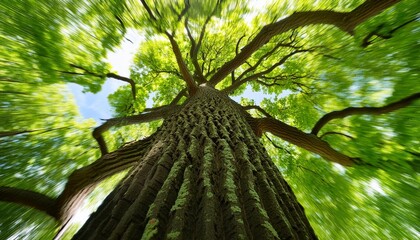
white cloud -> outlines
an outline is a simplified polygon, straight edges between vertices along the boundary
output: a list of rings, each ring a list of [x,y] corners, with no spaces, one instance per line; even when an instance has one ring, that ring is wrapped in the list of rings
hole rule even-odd
[[[121,45],[112,52],[108,53],[107,60],[112,66],[112,68],[117,74],[128,77],[130,74],[129,68],[138,49],[140,43],[144,40],[143,36],[139,35],[139,33],[132,29],[128,29],[125,37]]]

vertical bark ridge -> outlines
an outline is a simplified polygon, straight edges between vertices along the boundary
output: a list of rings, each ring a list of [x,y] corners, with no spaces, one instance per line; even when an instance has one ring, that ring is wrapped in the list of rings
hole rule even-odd
[[[274,188],[270,181],[267,178],[267,174],[261,164],[261,160],[258,154],[253,153],[256,149],[252,151],[253,164],[255,165],[255,169],[253,173],[256,177],[256,181],[257,191],[261,200],[263,206],[266,210],[270,219],[271,225],[279,235],[280,239],[297,239],[291,229],[291,223],[294,219],[287,219],[282,208],[281,209],[280,204],[277,200],[273,188]]]
[[[305,216],[303,207],[299,203],[293,193],[290,187],[278,172],[278,168],[274,164],[272,161],[263,160],[262,162],[266,169],[268,174],[271,178],[275,187],[274,188],[276,191],[276,197],[281,201],[287,202],[289,204],[283,204],[282,207],[287,215],[288,213],[288,218],[295,220],[298,224],[292,226],[297,234],[302,236],[309,235],[314,235],[313,229],[306,227],[310,225],[306,217],[302,218],[302,216]],[[267,154],[266,152],[261,154]]]
[[[167,229],[162,239],[191,239],[193,229],[190,227],[193,222],[191,220],[195,218],[191,213],[192,208],[192,204],[195,198],[194,191],[194,183],[192,180],[194,179],[193,174],[192,166],[190,163],[185,169],[183,173],[183,181],[181,186],[176,200],[174,204],[171,208],[168,223]]]
[[[186,160],[187,158],[185,154],[181,155],[176,154],[173,158],[179,160],[174,162],[173,166],[171,165],[172,161],[167,161],[170,157],[167,153],[162,156],[162,160],[166,158],[166,161],[162,161],[161,166],[165,168],[169,172],[160,189],[157,194],[154,202],[150,206],[147,213],[145,224],[147,222],[146,229],[152,229],[154,228],[158,230],[156,235],[155,235],[157,239],[162,239],[165,228],[167,221],[167,217],[171,209],[170,208],[175,202],[182,182],[182,178],[184,174],[184,170],[186,167]],[[138,224],[134,220],[122,238],[129,239],[134,238],[142,233],[142,229],[138,227]],[[186,145],[179,143],[180,146],[184,147]],[[178,152],[178,148],[176,151]],[[159,169],[159,163],[158,166]]]
[[[222,161],[223,166],[223,170],[222,175],[218,179],[222,180],[221,184],[221,189],[223,189],[223,193],[221,201],[223,203],[221,209],[225,215],[224,219],[225,219],[224,229],[225,235],[225,239],[245,239],[247,234],[245,229],[244,222],[242,215],[242,209],[239,203],[238,194],[236,187],[239,178],[236,170],[238,167],[234,158],[233,150],[225,139],[221,139],[219,142],[219,146],[218,153],[221,153],[218,160]]]
[[[146,223],[144,221],[148,210],[155,199],[156,196],[167,176],[169,172],[168,168],[163,166],[172,167],[173,160],[171,156],[176,147],[175,143],[173,142],[165,149],[162,145],[163,154],[159,155],[161,151],[157,152],[158,158],[156,157],[157,163],[152,166],[146,180],[142,182],[143,178],[140,175],[138,184],[133,184],[127,191],[126,195],[132,196],[134,201],[127,210],[130,214],[125,213],[119,220],[117,225],[110,236],[111,239],[134,239],[136,233],[140,234],[143,230]],[[161,142],[164,146],[165,143]],[[141,189],[140,194],[139,189]]]
[[[161,150],[163,147],[162,141],[158,139],[145,157],[145,159],[135,168],[127,179],[123,181],[122,186],[116,193],[110,204],[110,211],[103,214],[104,218],[100,219],[98,218],[91,227],[95,233],[90,235],[97,236],[94,238],[113,239],[118,239],[118,235],[121,235],[124,231],[122,225],[127,225],[127,218],[131,217],[129,210],[139,195],[139,189],[148,189],[143,187],[147,177],[154,165],[153,163],[157,161],[161,155]]]
[[[209,138],[206,138],[204,143],[203,162],[202,168],[200,169],[198,181],[200,187],[198,193],[201,198],[198,206],[197,215],[200,216],[197,220],[200,224],[197,224],[197,235],[204,236],[204,239],[216,235],[214,225],[217,224],[213,221],[216,219],[217,207],[216,196],[214,192],[213,186],[214,180],[213,176],[213,172],[215,145]]]
[[[267,176],[266,180],[267,180],[274,192],[274,195],[281,208],[282,214],[282,218],[287,218],[290,225],[288,226],[293,228],[289,230],[296,236],[293,238],[302,239],[315,238],[315,235],[311,227],[308,228],[310,225],[306,218],[302,207],[297,201],[292,191],[281,175],[278,169],[271,160],[265,150],[254,145],[250,145],[250,149],[251,148],[259,152],[258,156],[263,156],[256,164],[258,167],[261,163],[261,167],[263,171],[263,176]],[[246,138],[254,138],[256,137],[246,132],[247,135]],[[303,217],[306,221],[301,220],[303,215]],[[256,144],[260,144],[258,141]],[[287,187],[283,186],[286,185]]]
[[[243,137],[243,129],[250,128],[244,123],[242,115],[230,114],[235,111],[231,111],[227,112],[219,112],[216,116],[221,116],[220,121],[217,122],[217,127],[219,130],[219,137],[223,139],[222,142],[226,142],[223,150],[219,150],[225,158],[230,160],[225,162],[227,172],[234,172],[229,169],[241,169],[243,166],[239,164],[240,158],[234,153],[234,149],[238,148],[239,145],[245,141],[247,146],[254,144],[248,140],[252,140]],[[273,229],[268,217],[267,213],[263,208],[259,197],[257,199],[257,207],[252,210],[258,209],[258,215],[263,215],[258,219],[262,220],[257,228],[252,229],[259,232],[257,234],[253,234],[251,230],[245,230],[245,223],[250,224],[247,222],[254,222],[254,219],[243,218],[243,216],[247,216],[245,209],[236,196],[239,195],[238,189],[235,196],[231,190],[228,196],[228,202],[237,213],[235,215],[231,215],[230,218],[234,217],[237,221],[237,238],[243,239],[246,235],[248,239],[250,235],[258,239],[265,235],[264,239],[270,239],[275,235],[274,239],[278,238],[276,233],[272,231]],[[229,179],[231,183],[226,185],[236,186],[241,185],[240,180],[241,182],[240,172],[234,178],[233,174],[226,176],[226,179]],[[254,189],[252,187],[248,186],[242,190]],[[231,152],[235,155],[235,159],[231,156]],[[250,162],[244,162],[244,164],[250,164]],[[246,156],[247,152],[242,152]],[[238,216],[240,213],[241,217]]]
[[[314,233],[306,227],[309,223],[304,221],[300,216],[304,216],[304,212],[302,206],[298,204],[297,199],[290,193],[291,189],[287,187],[287,188],[279,181],[278,171],[277,169],[273,168],[269,162],[263,160],[262,163],[270,180],[272,185],[275,192],[275,196],[281,207],[287,219],[291,219],[290,222],[294,233],[300,238],[304,238],[309,235]]]
[[[180,111],[168,117],[156,134],[149,152],[137,164],[132,171],[119,185],[75,237],[75,239],[316,239],[300,205],[296,201],[292,192],[254,134],[244,114],[227,96],[207,87],[200,87],[195,95],[191,97]]]
[[[237,159],[241,162],[240,177],[240,183],[238,184],[238,188],[240,193],[244,218],[249,228],[247,229],[248,233],[248,238],[253,239],[278,239],[278,235],[273,233],[270,229],[270,224],[266,224],[270,221],[266,211],[263,207],[259,195],[257,191],[256,181],[256,177],[253,172],[255,168],[251,163],[249,158],[247,145],[243,144],[239,144],[240,147],[237,148]]]

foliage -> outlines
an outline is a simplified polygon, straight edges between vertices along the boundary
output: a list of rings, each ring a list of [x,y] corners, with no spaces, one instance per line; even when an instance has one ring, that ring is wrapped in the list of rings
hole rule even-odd
[[[127,29],[134,29],[145,38],[134,57],[130,78],[136,82],[136,100],[132,98],[130,86],[123,86],[108,97],[117,117],[139,114],[145,110],[148,101],[153,101],[153,108],[168,104],[186,87],[170,42],[164,32],[170,33],[177,42],[188,69],[196,75],[196,65],[200,66],[204,78],[209,79],[228,61],[236,56],[264,26],[283,18],[293,12],[332,8],[338,11],[348,11],[361,4],[361,1],[317,1],[315,6],[312,1],[269,1],[262,6],[256,1],[150,1],[153,18],[139,1],[109,0],[36,1],[0,1],[0,12],[6,17],[0,27],[0,132],[0,147],[1,185],[31,189],[55,197],[62,191],[66,179],[72,171],[93,161],[100,156],[96,144],[90,134],[95,123],[80,117],[72,97],[67,91],[65,83],[72,82],[82,85],[86,91],[98,92],[111,68],[105,61],[106,53],[119,45]],[[382,106],[419,92],[420,52],[418,15],[420,10],[417,1],[406,0],[360,25],[352,36],[332,26],[314,25],[299,28],[274,37],[257,51],[231,74],[215,87],[223,90],[235,82],[264,73],[234,89],[230,96],[240,96],[242,105],[259,105],[272,116],[305,132],[310,132],[315,123],[326,113],[352,106]],[[379,116],[359,115],[330,121],[318,135],[342,153],[362,159],[364,165],[348,168],[330,163],[315,155],[268,134],[262,140],[271,156],[292,187],[320,239],[415,239],[419,238],[417,192],[419,186],[420,146],[419,141],[420,123],[418,117],[420,102],[418,101],[405,108]],[[33,239],[51,238],[56,228],[55,223],[37,211],[10,204],[0,203],[0,239],[29,237]],[[114,128],[104,135],[112,151],[126,143],[153,134],[161,122],[156,121],[150,123]],[[252,110],[251,115],[262,116],[260,111]],[[375,31],[379,33],[366,40],[366,36]],[[200,48],[195,53],[193,45],[200,43]]]
[[[97,147],[90,137],[91,130],[95,123],[91,120],[84,120],[80,117],[72,95],[68,91],[64,85],[59,84],[40,86],[22,81],[4,82],[8,79],[2,79],[0,99],[1,99],[0,116],[0,147],[1,151],[0,158],[1,171],[0,175],[1,185],[34,190],[52,196],[57,196],[64,188],[65,179],[76,169],[92,161],[98,157]],[[33,232],[35,238],[54,237],[52,229],[56,224],[51,218],[46,221],[45,216],[34,210],[13,204],[0,202],[1,220],[1,239],[7,239],[7,237],[24,238],[29,232]],[[20,216],[18,218],[10,216]]]

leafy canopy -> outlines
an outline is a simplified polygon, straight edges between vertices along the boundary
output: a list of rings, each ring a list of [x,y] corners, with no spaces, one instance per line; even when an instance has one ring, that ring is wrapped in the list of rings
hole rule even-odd
[[[181,56],[193,78],[198,84],[211,79],[229,61],[239,54],[258,34],[264,26],[280,20],[296,12],[324,9],[347,12],[360,5],[363,1],[266,1],[179,1],[80,0],[64,1],[55,0],[41,1],[21,0],[0,2],[0,11],[5,17],[0,25],[0,147],[1,185],[35,190],[54,197],[62,191],[66,179],[71,172],[94,161],[100,154],[95,142],[89,135],[96,123],[81,118],[74,101],[65,84],[70,82],[80,84],[87,91],[98,92],[106,79],[111,80],[112,67],[106,62],[107,53],[119,45],[128,29],[137,31],[144,38],[133,61],[130,77],[135,83],[135,100],[130,85],[124,86],[108,97],[117,118],[143,113],[151,100],[154,108],[169,104],[175,99],[181,104],[187,97],[185,77],[180,69],[172,40],[177,44]],[[243,105],[258,105],[273,117],[309,133],[317,121],[326,113],[352,106],[384,106],[420,91],[418,82],[420,61],[418,3],[413,0],[406,0],[359,25],[351,35],[331,25],[311,25],[284,32],[275,36],[217,84],[216,88],[225,91]],[[277,165],[294,189],[320,239],[416,239],[419,235],[416,201],[418,197],[420,148],[419,140],[420,124],[418,116],[420,101],[405,107],[382,115],[354,115],[329,121],[317,135],[343,154],[360,157],[364,165],[348,168],[327,162],[318,156],[269,134],[263,135],[262,140]],[[46,221],[43,214],[17,205],[0,203],[0,238],[5,239],[30,235],[32,240],[54,236],[54,221]],[[115,150],[126,142],[142,138],[154,132],[161,121],[111,128],[105,135],[109,148]],[[251,110],[253,117],[263,116],[261,111]]]

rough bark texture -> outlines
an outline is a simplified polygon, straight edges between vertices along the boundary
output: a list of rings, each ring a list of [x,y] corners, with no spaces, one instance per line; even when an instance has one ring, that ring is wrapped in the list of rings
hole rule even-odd
[[[303,209],[247,122],[246,114],[226,96],[208,87],[200,87],[195,95],[186,103],[181,111],[166,119],[162,126],[155,135],[151,148],[120,184],[105,200],[84,226],[73,239],[296,239],[317,239],[304,213]]]
[[[114,152],[106,154],[96,161],[89,165],[74,171],[69,177],[65,188],[55,202],[55,216],[61,223],[65,223],[72,217],[74,213],[80,206],[85,199],[101,181],[117,173],[136,165],[141,161],[144,154],[149,150],[152,140],[151,137],[127,145],[118,149]]]

